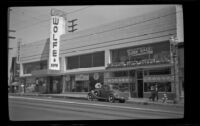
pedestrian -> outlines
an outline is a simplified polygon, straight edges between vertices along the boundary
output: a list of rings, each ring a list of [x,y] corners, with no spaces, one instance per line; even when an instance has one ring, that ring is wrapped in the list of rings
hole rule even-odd
[[[154,86],[151,86],[150,90],[151,92],[151,94],[149,98],[150,99],[153,101],[155,100],[155,90]]]
[[[155,87],[155,95],[157,102],[158,100],[158,84],[156,82]]]

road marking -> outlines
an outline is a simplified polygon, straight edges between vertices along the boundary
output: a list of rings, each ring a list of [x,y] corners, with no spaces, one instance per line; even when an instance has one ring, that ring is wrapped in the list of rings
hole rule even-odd
[[[157,109],[153,109],[139,108],[133,107],[135,108],[131,107],[123,106],[107,105],[103,104],[87,103],[74,102],[70,101],[64,101],[52,99],[43,99],[35,98],[21,97],[13,96],[9,96],[9,98],[13,98],[24,99],[28,99],[42,101],[58,102],[63,103],[77,104],[86,105],[94,106],[107,107],[117,108],[126,109],[138,110],[147,111],[162,112],[167,113],[182,114],[183,114],[182,112],[166,111]]]

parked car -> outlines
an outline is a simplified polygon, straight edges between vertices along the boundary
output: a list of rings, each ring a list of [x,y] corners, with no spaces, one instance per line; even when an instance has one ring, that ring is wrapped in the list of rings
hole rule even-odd
[[[95,99],[100,100],[105,100],[111,102],[115,102],[117,99],[120,103],[124,103],[128,98],[127,93],[121,92],[122,91],[111,89],[113,88],[109,85],[104,85],[100,88],[97,88],[93,90],[90,91],[87,96],[89,98],[87,99],[91,101]]]

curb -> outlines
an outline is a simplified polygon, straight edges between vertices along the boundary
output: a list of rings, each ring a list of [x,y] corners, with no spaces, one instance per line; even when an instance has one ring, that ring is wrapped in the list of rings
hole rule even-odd
[[[15,96],[34,96],[39,97],[37,96],[44,97],[49,97],[56,98],[60,98],[67,99],[65,98],[76,99],[82,99],[87,100],[87,98],[85,97],[80,97],[66,96],[60,96],[45,94],[10,94],[12,93],[8,94],[8,95]],[[138,101],[140,102],[136,101],[133,101],[127,100],[126,103],[133,104],[138,104],[147,105],[151,105],[166,106],[171,106],[180,107],[184,107],[184,105],[177,104],[167,103],[157,103],[145,101]]]

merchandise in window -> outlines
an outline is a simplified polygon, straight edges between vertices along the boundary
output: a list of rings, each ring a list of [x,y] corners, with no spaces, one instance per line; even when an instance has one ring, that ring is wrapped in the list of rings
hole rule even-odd
[[[158,87],[158,91],[161,92],[171,92],[172,90],[171,91],[172,86],[171,88],[171,82],[161,82],[163,83],[160,82],[158,83],[156,83]],[[151,87],[154,86],[155,86],[155,82],[148,82],[150,83],[145,82],[144,85],[144,92],[150,92],[151,91]]]

